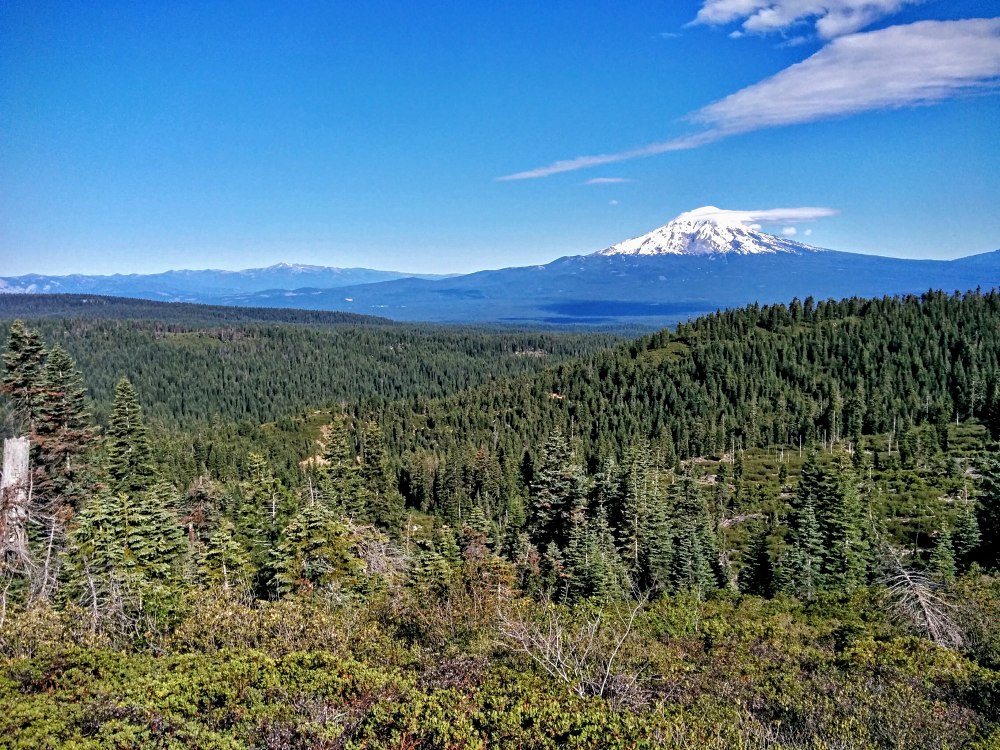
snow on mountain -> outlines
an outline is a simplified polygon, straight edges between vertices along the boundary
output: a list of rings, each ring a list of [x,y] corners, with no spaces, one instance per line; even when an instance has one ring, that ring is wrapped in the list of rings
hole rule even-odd
[[[622,242],[593,254],[607,256],[622,255],[645,256],[676,255],[705,255],[728,254],[745,255],[816,252],[821,249],[812,246],[762,232],[759,225],[746,221],[749,213],[723,210],[710,206],[683,213],[665,225],[643,235]]]

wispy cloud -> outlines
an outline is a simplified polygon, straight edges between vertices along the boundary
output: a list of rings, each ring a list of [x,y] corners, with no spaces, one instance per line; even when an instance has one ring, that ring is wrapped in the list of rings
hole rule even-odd
[[[781,235],[788,237],[794,237],[798,231],[796,227],[792,226],[788,226],[781,229]]]
[[[814,23],[817,34],[824,39],[830,39],[861,30],[880,19],[896,13],[905,6],[918,4],[924,0],[705,0],[692,24],[723,25],[742,20],[740,35],[747,33],[763,34],[781,32],[804,23]]]
[[[687,150],[717,140],[720,136],[708,133],[681,138],[614,153],[579,157],[555,162],[550,165],[496,178],[503,181],[538,178],[560,173],[656,155],[673,151]]]
[[[997,87],[1000,82],[1000,18],[946,22],[928,21],[840,37],[810,57],[761,82],[737,92],[690,115],[689,119],[727,135],[778,126],[808,122],[866,111],[932,103],[961,94]]]
[[[613,177],[600,177],[590,179],[583,183],[585,185],[605,185],[630,183],[635,181],[629,178]]]
[[[835,209],[824,207],[799,207],[744,210],[722,209],[710,205],[680,214],[675,220],[708,221],[721,225],[758,226],[764,224],[783,224],[790,225],[830,217],[840,213]],[[796,233],[795,226],[786,226],[781,232],[790,236]]]
[[[705,128],[702,132],[619,152],[572,158],[498,178],[502,180],[531,179],[676,151],[691,149],[737,134],[773,127],[805,123],[868,111],[930,104],[957,96],[997,89],[1000,84],[1000,18],[953,21],[925,21],[839,37],[810,57],[770,77],[696,111],[684,118]]]

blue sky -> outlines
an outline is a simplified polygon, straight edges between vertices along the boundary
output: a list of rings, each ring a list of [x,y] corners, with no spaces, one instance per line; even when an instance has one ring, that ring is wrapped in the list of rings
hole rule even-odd
[[[822,207],[837,213],[808,222],[764,227],[833,249],[913,257],[952,257],[1000,249],[1000,20],[1000,3],[957,0],[662,0],[658,2],[358,3],[65,2],[6,0],[0,6],[0,274],[149,272],[177,268],[245,268],[283,261],[449,273],[546,262],[562,255],[596,251],[700,206],[759,211],[788,207]]]

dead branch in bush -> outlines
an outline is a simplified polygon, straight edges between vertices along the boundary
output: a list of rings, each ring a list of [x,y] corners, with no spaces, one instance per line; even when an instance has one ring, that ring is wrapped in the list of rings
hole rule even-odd
[[[645,605],[645,598],[632,603],[626,611],[618,610],[614,621],[608,623],[599,611],[578,627],[566,622],[558,610],[550,609],[541,623],[504,612],[500,616],[500,631],[503,641],[517,652],[525,654],[551,677],[566,684],[580,697],[597,696],[607,699],[617,706],[637,704],[640,698],[639,680],[642,669],[623,670],[619,662],[623,648],[633,633],[636,620]]]
[[[936,594],[939,584],[927,574],[907,567],[903,564],[899,554],[891,545],[885,544],[887,569],[882,581],[886,588],[890,611],[900,619],[913,625],[920,633],[940,646],[953,649],[961,648],[965,643],[965,634],[952,615],[956,608]]]

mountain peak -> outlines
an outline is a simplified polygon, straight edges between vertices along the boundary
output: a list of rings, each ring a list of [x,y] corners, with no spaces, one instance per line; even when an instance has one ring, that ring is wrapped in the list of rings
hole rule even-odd
[[[749,255],[763,254],[817,252],[819,248],[762,232],[759,225],[748,220],[752,216],[751,212],[728,211],[711,206],[705,206],[679,215],[667,224],[648,233],[616,244],[594,254],[603,256],[620,255],[657,256],[662,255],[705,256],[724,254]]]

